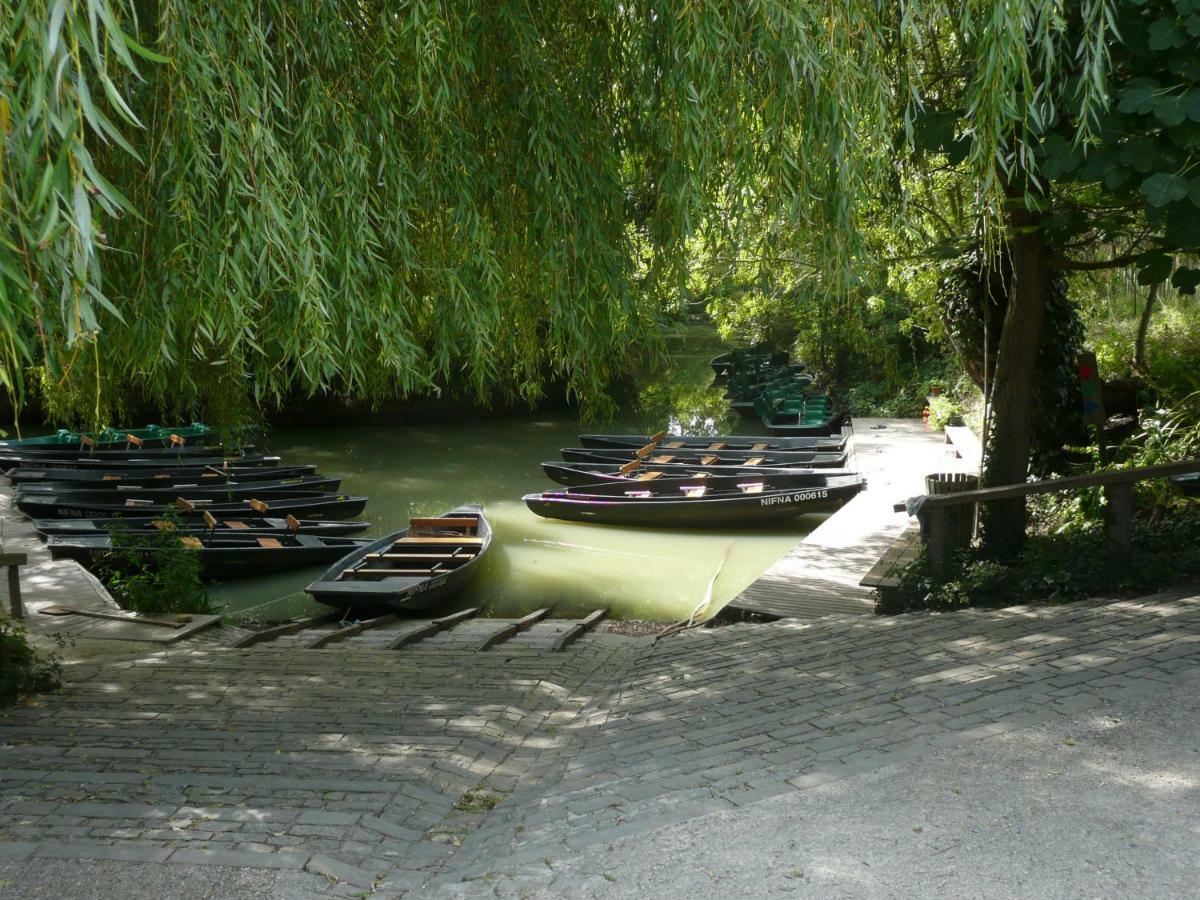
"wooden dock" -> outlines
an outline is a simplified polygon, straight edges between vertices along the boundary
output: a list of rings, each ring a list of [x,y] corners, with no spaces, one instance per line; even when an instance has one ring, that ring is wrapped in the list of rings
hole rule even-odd
[[[219,615],[196,615],[186,624],[177,629],[138,623],[135,616],[120,608],[102,584],[75,560],[53,560],[28,518],[12,505],[14,488],[0,485],[0,541],[6,550],[25,552],[29,562],[20,568],[21,591],[25,613],[23,624],[29,631],[78,639],[94,639],[172,643],[219,622]],[[49,616],[40,614],[39,610],[52,605],[61,605],[103,614],[130,616],[130,621],[105,620],[81,615]],[[9,610],[7,585],[0,578],[0,610]]]
[[[874,614],[872,592],[859,582],[909,524],[909,516],[893,511],[893,504],[924,492],[924,476],[940,472],[972,471],[945,441],[944,434],[927,430],[919,419],[854,419],[853,466],[867,479],[867,488],[818,527],[728,604],[729,609],[787,618],[811,618],[838,613]]]

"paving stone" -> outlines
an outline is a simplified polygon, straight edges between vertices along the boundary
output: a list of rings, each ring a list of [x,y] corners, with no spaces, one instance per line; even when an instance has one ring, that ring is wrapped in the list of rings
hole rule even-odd
[[[170,861],[174,863],[201,865],[215,865],[254,868],[289,869],[302,869],[309,858],[308,854],[285,852],[265,853],[227,849],[199,849],[187,848],[175,850],[170,856]]]

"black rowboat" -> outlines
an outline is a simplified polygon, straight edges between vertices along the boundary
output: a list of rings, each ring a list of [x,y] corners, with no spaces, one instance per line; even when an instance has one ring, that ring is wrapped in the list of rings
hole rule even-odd
[[[153,487],[183,484],[265,481],[314,475],[317,468],[314,464],[282,467],[250,467],[190,466],[166,469],[160,468],[106,470],[100,469],[14,469],[8,476],[15,485],[28,486],[52,482],[71,482],[81,489],[102,488],[130,485]]]
[[[739,488],[711,491],[704,482],[633,485],[626,483],[606,483],[561,491],[527,495],[523,498],[529,510],[544,517],[599,524],[669,527],[753,526],[786,520],[803,514],[829,512],[849,501],[864,485],[857,474],[827,477],[825,485],[769,492],[762,483],[746,483]]]
[[[217,533],[296,533],[323,536],[344,536],[366,531],[371,523],[362,521],[325,521],[284,517],[241,516],[224,518],[210,516],[211,522],[203,520],[200,513],[188,514],[178,511],[175,515],[178,523],[165,519],[116,517],[104,519],[58,519],[34,520],[33,525],[41,535],[104,535],[114,528],[139,531],[173,530],[182,534]]]
[[[827,452],[843,450],[849,438],[849,434],[837,434],[826,436],[787,438],[739,435],[687,436],[661,433],[654,435],[578,434],[581,447],[587,448],[610,449],[640,448],[653,443],[657,449],[666,452],[678,449],[715,450],[776,451],[797,450]]]
[[[809,451],[719,451],[632,449],[565,448],[559,451],[564,460],[570,462],[627,462],[639,457],[649,462],[707,466],[716,465],[757,466],[769,467],[842,468],[846,465],[847,456],[845,452],[820,453]]]
[[[164,471],[212,466],[220,468],[228,465],[242,468],[253,467],[279,467],[283,463],[280,456],[255,454],[224,456],[215,454],[203,457],[134,459],[98,459],[90,457],[82,457],[58,459],[52,458],[16,458],[0,456],[0,467],[10,479],[14,474],[28,470],[67,470],[117,472]]]
[[[322,565],[368,545],[369,541],[335,537],[325,537],[305,534],[255,535],[219,534],[213,535],[178,535],[181,546],[200,555],[201,574],[207,579],[263,574]],[[120,565],[119,560],[135,557],[141,562],[153,564],[163,551],[159,546],[123,547],[114,555],[110,536],[51,536],[47,542],[52,557],[56,559],[74,559],[87,566],[103,561]]]
[[[465,587],[478,573],[481,567],[480,561],[491,545],[492,531],[479,505],[463,505],[435,518],[412,519],[409,528],[389,535],[341,559],[305,589],[316,601],[339,608],[351,607],[381,612],[431,609]]]
[[[84,494],[111,497],[115,496],[148,499],[164,498],[169,501],[180,494],[237,499],[249,496],[275,497],[315,492],[337,491],[342,480],[341,476],[306,475],[293,478],[244,482],[219,480],[211,483],[203,483],[198,477],[179,484],[126,485],[118,482],[84,483],[70,482],[22,483],[17,498],[47,494]]]
[[[110,518],[118,516],[145,518],[162,517],[168,510],[194,512],[199,516],[204,510],[217,517],[243,516],[255,514],[315,519],[347,519],[359,515],[365,507],[367,498],[342,494],[310,493],[301,492],[294,498],[271,499],[269,503],[257,497],[231,502],[209,497],[182,497],[172,502],[148,503],[132,498],[122,498],[109,492],[89,492],[93,497],[98,493],[102,499],[79,502],[79,494],[25,496],[17,504],[21,511],[32,518]]]
[[[823,480],[831,475],[852,474],[846,471],[797,467],[729,466],[698,466],[669,463],[640,463],[635,467],[633,463],[573,463],[543,462],[542,467],[546,475],[555,482],[572,487],[613,481],[632,482],[710,479],[704,483],[712,485],[722,480],[729,484],[759,481],[781,488],[801,487]]]
[[[225,456],[233,457],[253,448],[248,444],[235,451],[220,444],[213,445],[152,448],[136,448],[90,451],[76,447],[50,448],[20,448],[10,451],[0,449],[0,464],[14,465],[27,464],[31,462],[57,460],[142,461],[146,460],[187,462],[196,459],[221,458]]]

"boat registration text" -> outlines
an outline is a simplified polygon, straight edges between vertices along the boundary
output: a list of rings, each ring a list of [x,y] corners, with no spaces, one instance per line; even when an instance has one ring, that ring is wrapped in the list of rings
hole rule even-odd
[[[828,489],[815,489],[811,490],[799,491],[789,494],[760,498],[760,505],[766,506],[806,502],[826,498],[830,495]]]

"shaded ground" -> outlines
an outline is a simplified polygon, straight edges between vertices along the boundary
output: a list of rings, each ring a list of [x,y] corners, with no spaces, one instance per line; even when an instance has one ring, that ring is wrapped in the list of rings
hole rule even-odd
[[[453,631],[397,652],[348,641],[323,650],[265,646],[242,651],[207,647],[74,668],[66,693],[0,716],[0,854],[4,896],[22,896],[27,875],[69,897],[97,864],[74,860],[116,859],[178,874],[180,896],[322,896],[334,894],[545,892],[547,896],[621,892],[685,896],[720,889],[732,895],[807,889],[823,895],[920,892],[940,856],[961,870],[980,851],[992,866],[984,882],[948,881],[947,896],[1024,885],[1062,896],[1054,875],[1068,858],[1083,867],[1087,845],[1101,847],[1111,895],[1132,882],[1113,860],[1125,840],[1167,896],[1192,859],[1176,856],[1174,839],[1195,835],[1195,705],[1136,706],[1178,691],[1200,663],[1200,596],[1178,591],[1143,600],[882,619],[854,616],[694,631],[660,642],[592,632],[564,653],[547,653],[548,637],[531,630],[490,653]],[[1148,803],[1142,783],[1179,785],[1179,807]],[[1079,759],[1102,760],[1108,747],[1114,774],[1107,782],[1087,781]],[[1146,729],[1103,725],[1102,717],[1147,721]],[[1036,838],[1014,838],[1025,819],[1039,824]],[[1118,824],[1140,822],[1134,837],[1117,839]],[[255,870],[252,889],[226,868]],[[1067,770],[1062,797],[1076,807],[1050,802]]]

